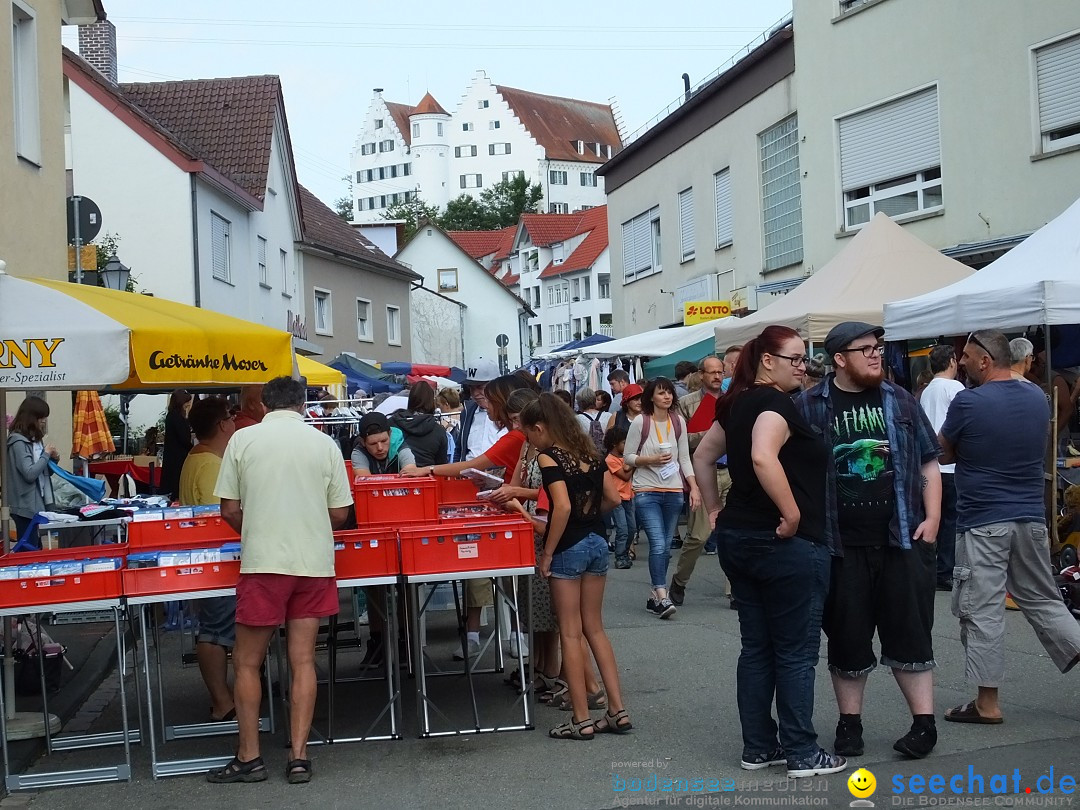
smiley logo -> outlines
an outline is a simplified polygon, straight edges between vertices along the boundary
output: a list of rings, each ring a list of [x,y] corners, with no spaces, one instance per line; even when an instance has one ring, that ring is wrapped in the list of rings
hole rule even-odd
[[[848,780],[848,788],[850,792],[854,797],[862,799],[870,797],[876,791],[876,780],[873,774],[868,770],[864,768],[860,768],[852,773]]]

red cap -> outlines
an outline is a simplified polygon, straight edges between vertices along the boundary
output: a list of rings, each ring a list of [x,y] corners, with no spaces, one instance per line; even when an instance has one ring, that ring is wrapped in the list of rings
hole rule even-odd
[[[643,395],[643,388],[639,385],[635,383],[631,383],[624,387],[622,394],[622,401],[625,402],[635,397]]]

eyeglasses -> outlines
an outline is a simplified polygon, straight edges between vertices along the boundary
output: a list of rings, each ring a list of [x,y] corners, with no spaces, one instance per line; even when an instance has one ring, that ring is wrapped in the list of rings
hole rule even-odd
[[[810,359],[808,356],[802,356],[794,355],[790,356],[779,354],[770,353],[772,356],[784,359],[789,360],[792,366],[795,367],[804,366],[809,363]]]
[[[842,353],[861,352],[863,357],[869,359],[875,356],[882,357],[886,351],[884,345],[878,344],[874,345],[867,345],[845,349],[838,350],[838,353]]]
[[[983,350],[990,358],[992,360],[996,361],[996,358],[993,352],[991,351],[976,337],[974,332],[971,332],[967,338],[967,343],[973,343]]]

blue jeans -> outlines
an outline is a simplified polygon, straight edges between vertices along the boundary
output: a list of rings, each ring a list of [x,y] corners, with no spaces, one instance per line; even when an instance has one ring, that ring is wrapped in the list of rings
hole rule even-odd
[[[610,514],[615,529],[614,552],[616,558],[627,556],[630,543],[637,531],[637,523],[635,515],[634,499],[622,501]]]
[[[649,542],[649,566],[652,588],[667,588],[667,574],[671,542],[677,528],[678,519],[682,511],[684,496],[682,492],[669,492],[656,491],[635,493],[634,502],[636,511],[637,523],[645,532]]]
[[[607,572],[609,565],[609,553],[605,539],[596,533],[590,533],[568,549],[553,554],[550,571],[552,578],[565,579],[579,579],[585,574],[604,576]]]
[[[789,762],[812,755],[818,750],[817,737],[813,724],[815,667],[819,656],[822,612],[830,578],[830,556],[825,546],[796,536],[787,540],[777,539],[773,532],[721,529],[715,531],[721,565],[730,582],[740,621],[742,646],[737,671],[737,699],[743,738],[743,758],[773,751],[779,741]],[[775,697],[779,727],[770,712]]]

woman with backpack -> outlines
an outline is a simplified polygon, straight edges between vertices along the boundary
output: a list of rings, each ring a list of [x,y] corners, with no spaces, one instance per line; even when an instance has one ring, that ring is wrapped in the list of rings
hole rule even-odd
[[[676,396],[673,383],[663,376],[647,382],[642,397],[642,414],[632,420],[625,445],[624,458],[626,465],[634,469],[633,480],[634,502],[638,525],[644,531],[649,542],[649,565],[652,590],[645,609],[659,618],[669,618],[677,611],[667,592],[667,573],[671,543],[684,502],[684,485],[689,488],[689,504],[692,511],[700,505],[700,495],[691,462],[685,421],[675,408]]]

